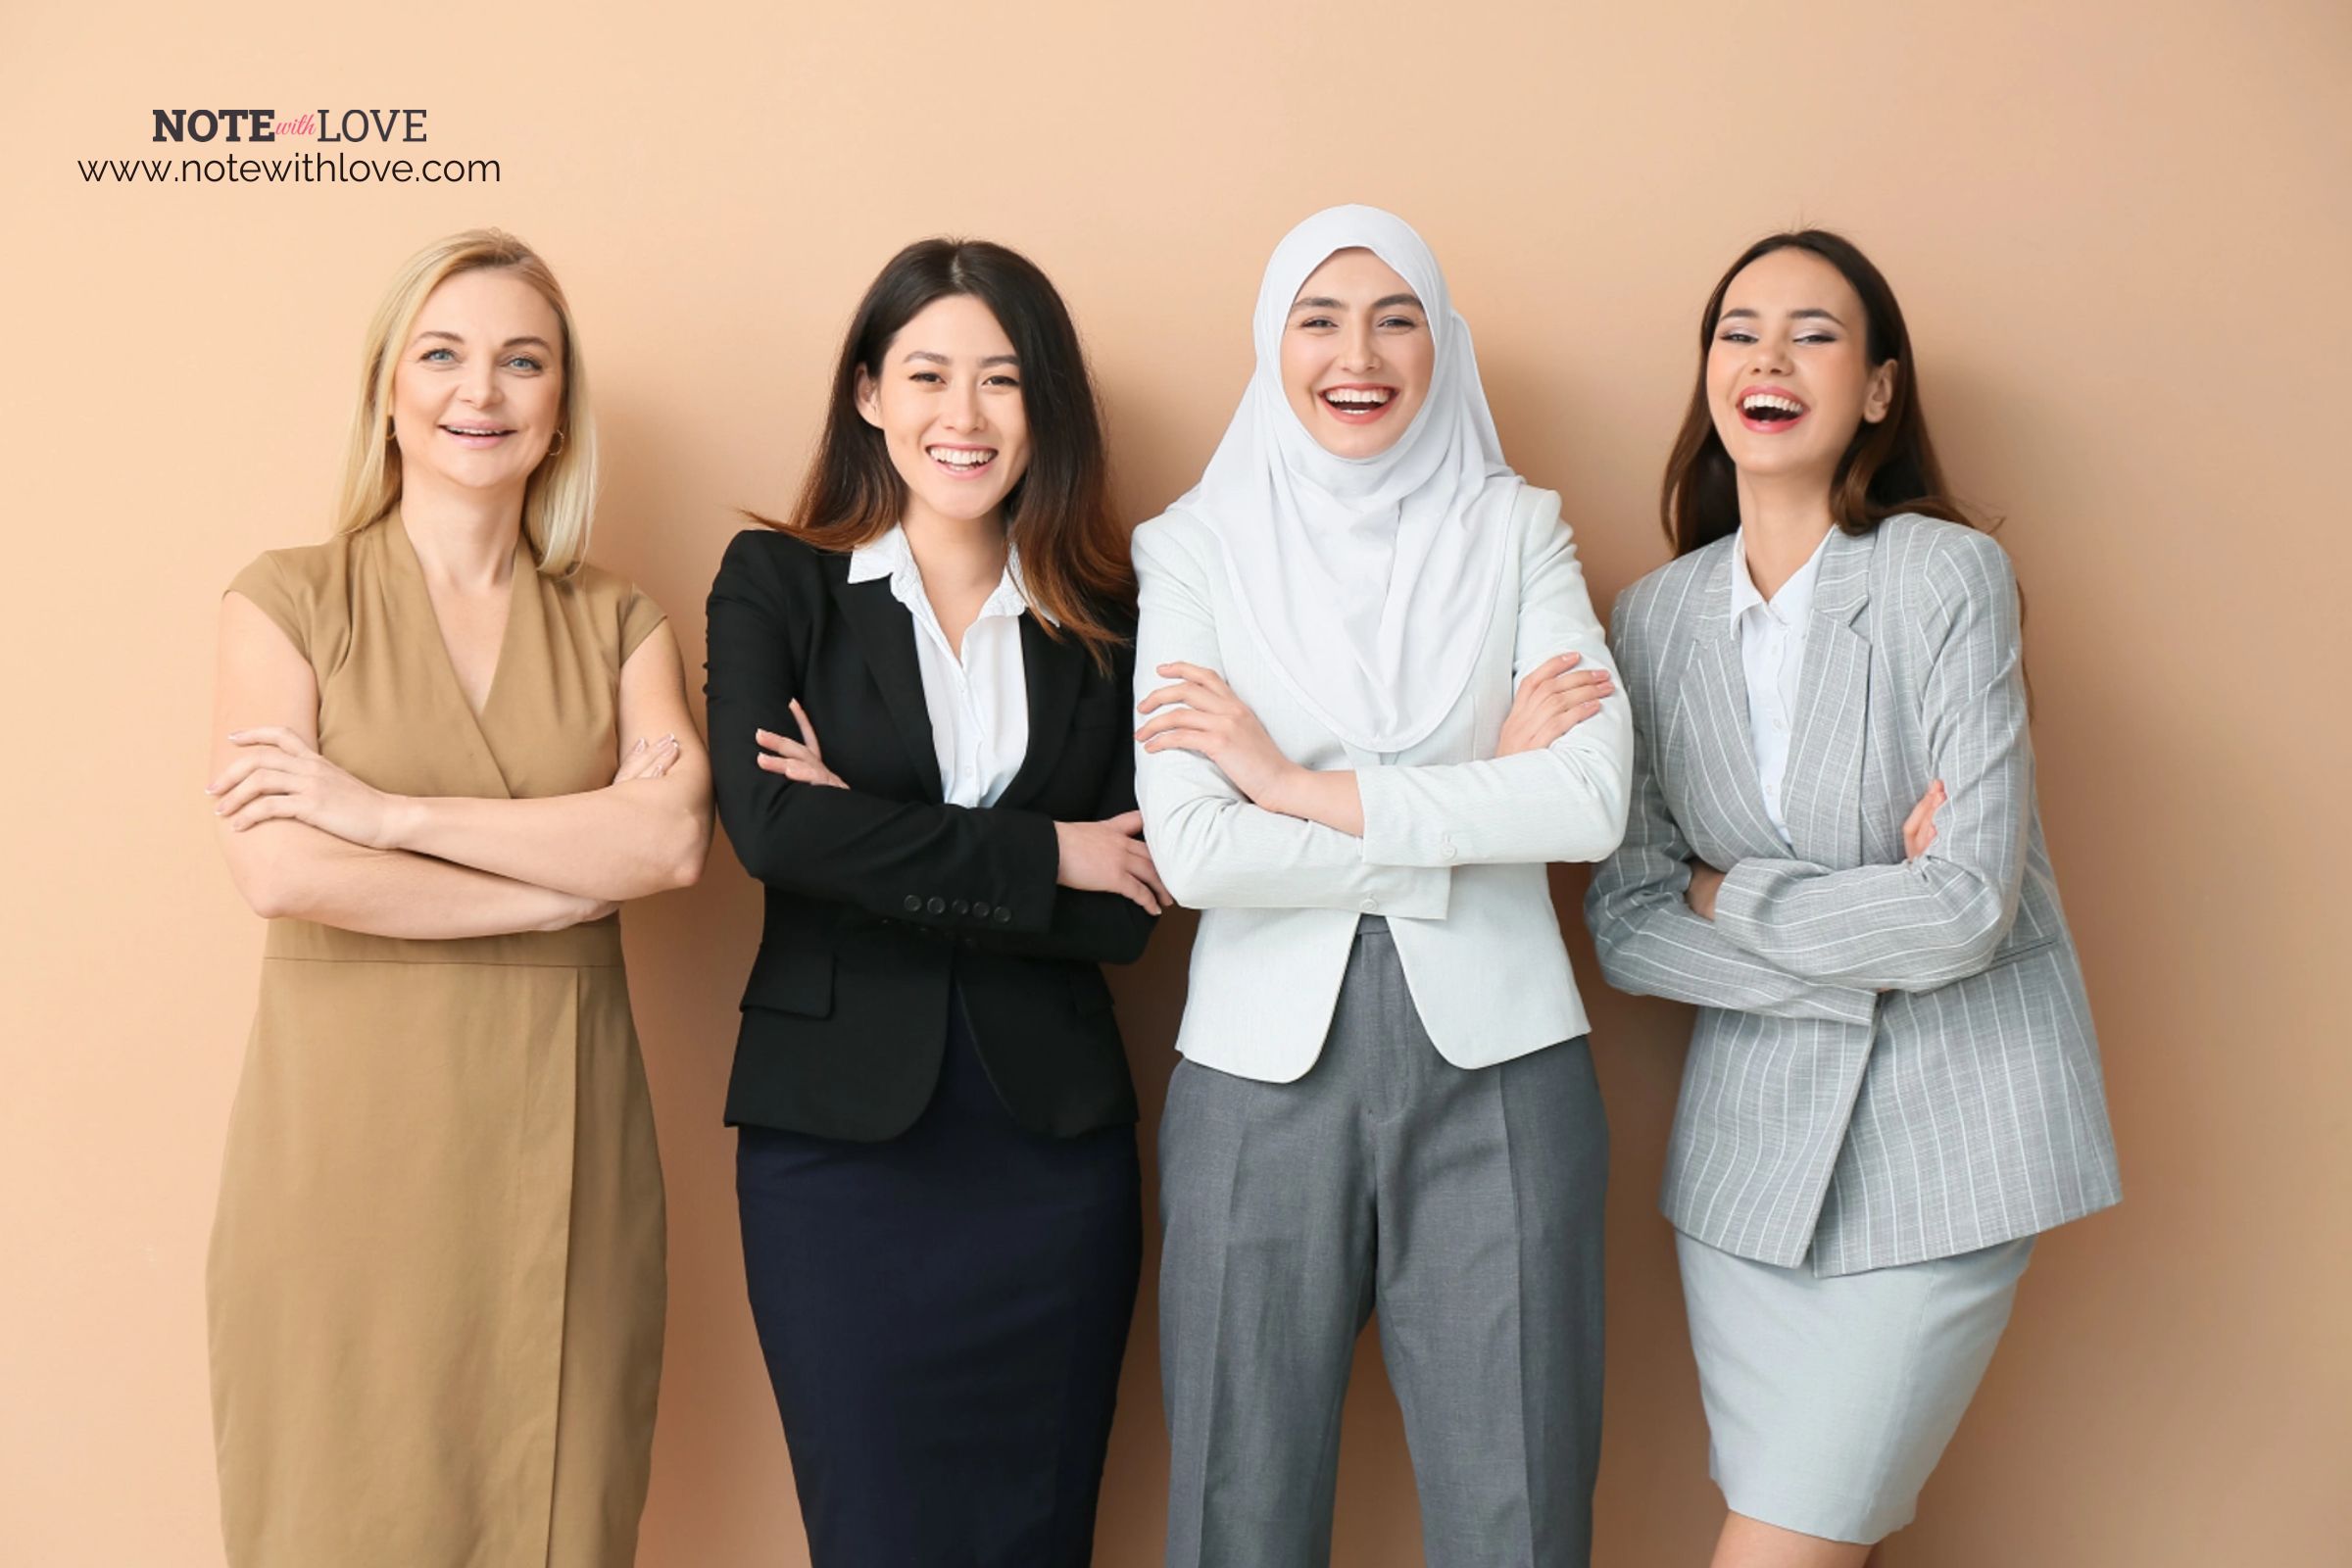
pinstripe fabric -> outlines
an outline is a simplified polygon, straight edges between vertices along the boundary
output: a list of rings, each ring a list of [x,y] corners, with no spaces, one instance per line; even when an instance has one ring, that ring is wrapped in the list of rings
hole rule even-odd
[[[1784,796],[1792,844],[1784,844],[1766,816],[1747,736],[1744,678],[1730,604],[1730,538],[1653,571],[1620,596],[1609,638],[1634,701],[1637,757],[1627,838],[1592,882],[1586,912],[1607,979],[1620,989],[1697,1004],[1661,1201],[1678,1230],[1740,1256],[1835,1275],[1965,1252],[2053,1226],[2119,1201],[2120,1188],[2090,1013],[2034,805],[2015,581],[2003,551],[1978,531],[1906,514],[1860,537],[1833,534],[1821,564]],[[1904,861],[1900,823],[1936,778],[1948,789],[1935,844],[1918,861]],[[1710,922],[1683,901],[1692,857],[1728,870]]]

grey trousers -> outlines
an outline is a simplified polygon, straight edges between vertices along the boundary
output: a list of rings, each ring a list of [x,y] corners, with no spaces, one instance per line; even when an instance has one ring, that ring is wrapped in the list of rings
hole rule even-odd
[[[1602,1240],[1608,1135],[1589,1054],[1582,1037],[1483,1070],[1449,1065],[1423,1031],[1385,923],[1369,918],[1358,931],[1321,1059],[1295,1084],[1256,1083],[1186,1061],[1172,1079],[1160,1136],[1162,1384],[1172,1446],[1168,1568],[1322,1568],[1329,1561],[1342,1406],[1355,1340],[1377,1306],[1384,1358],[1403,1415],[1431,1568],[1561,1568],[1588,1563],[1602,1385]]]

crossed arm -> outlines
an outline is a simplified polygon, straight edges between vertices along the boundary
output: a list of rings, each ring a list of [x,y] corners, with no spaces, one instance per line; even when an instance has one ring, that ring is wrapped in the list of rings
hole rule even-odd
[[[1030,809],[897,800],[851,786],[825,763],[816,725],[801,703],[803,655],[768,539],[752,530],[730,545],[709,598],[708,700],[719,814],[745,870],[771,887],[837,902],[875,917],[926,928],[996,952],[1125,963],[1141,956],[1160,906],[1158,880],[1137,832],[1130,769],[1115,766],[1103,781],[1093,821],[1066,823]]]
[[[1920,697],[1929,761],[1937,784],[1923,804],[1943,800],[1926,845],[1900,862],[1835,869],[1795,858],[1749,858],[1727,869],[1712,899],[1712,923],[1727,941],[1790,972],[1821,983],[1907,991],[1928,991],[1984,970],[2014,923],[2021,892],[2034,800],[2034,769],[2022,662],[2022,630],[2016,582],[2005,553],[1987,538],[1959,533],[1926,558],[1921,591],[1925,671]]]
[[[1175,896],[1198,906],[1349,907],[1430,918],[1446,914],[1452,864],[1592,859],[1609,853],[1623,831],[1631,728],[1568,531],[1547,509],[1527,538],[1513,652],[1521,682],[1494,758],[1463,762],[1315,770],[1286,758],[1216,669],[1222,655],[1204,565],[1181,541],[1152,527],[1137,533],[1135,547],[1144,610],[1139,645],[1139,783],[1155,855]]]
[[[1773,1015],[1867,1022],[1880,991],[1931,989],[1983,970],[2015,918],[2033,796],[2015,580],[1997,545],[1972,537],[1928,561],[1923,705],[1933,784],[1904,824],[1905,859],[1838,870],[1794,858],[1746,858],[1721,871],[1703,864],[1671,815],[1654,770],[1658,747],[1655,703],[1639,704],[1633,811],[1625,844],[1594,875],[1585,909],[1605,976],[1621,991]],[[1637,670],[1656,667],[1642,653],[1621,601],[1616,645]]]
[[[665,623],[645,639],[621,669],[618,705],[621,733],[645,738],[624,757],[612,785],[573,795],[526,800],[400,797],[375,790],[326,760],[317,750],[318,696],[315,673],[282,629],[247,599],[232,592],[221,601],[210,796],[232,879],[251,908],[267,917],[302,918],[371,934],[416,938],[451,938],[556,929],[602,916],[626,899],[694,882],[707,850],[710,822],[707,761],[684,702],[679,655]]]

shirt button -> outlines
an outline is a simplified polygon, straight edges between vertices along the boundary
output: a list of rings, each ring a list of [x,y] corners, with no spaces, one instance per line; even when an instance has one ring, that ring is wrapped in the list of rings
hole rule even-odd
[[[935,896],[928,900],[927,906],[930,913],[937,915],[946,912],[947,906],[943,898]]]
[[[1379,900],[1375,897],[1367,897],[1361,903],[1360,908],[1365,912],[1376,912],[1379,906]]]
[[[954,901],[952,906],[954,913],[959,916],[967,915],[970,911],[969,900],[958,899]]]
[[[1441,839],[1440,854],[1441,858],[1449,860],[1455,858],[1456,850],[1449,837],[1446,837]]]
[[[992,912],[990,906],[983,902],[975,902],[972,906],[972,913],[975,917],[983,919],[989,918]]]
[[[993,918],[996,923],[1003,924],[1010,923],[1011,911],[1007,906],[999,906],[994,910]]]
[[[903,899],[903,907],[909,912],[918,912],[922,906],[922,899],[916,895],[909,894]]]

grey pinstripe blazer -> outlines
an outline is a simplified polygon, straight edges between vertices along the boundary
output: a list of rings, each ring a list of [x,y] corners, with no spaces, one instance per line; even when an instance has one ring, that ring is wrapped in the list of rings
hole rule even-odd
[[[1604,973],[1616,988],[1698,1004],[1668,1157],[1662,1207],[1678,1230],[1739,1255],[1833,1275],[1949,1255],[2048,1228],[2119,1201],[2120,1188],[2092,1023],[2035,808],[2015,580],[2003,550],[1976,530],[1906,514],[1860,537],[1833,533],[1820,565],[1783,796],[1792,848],[1771,826],[1756,782],[1738,632],[1729,612],[1733,540],[1721,540],[1651,572],[1619,597],[1609,639],[1635,706],[1636,759],[1629,828],[1621,849],[1595,871],[1586,908]],[[1906,864],[1900,824],[1934,779],[1948,790],[1928,854]],[[1692,857],[1726,871],[1712,922],[1694,915],[1684,901]]]

